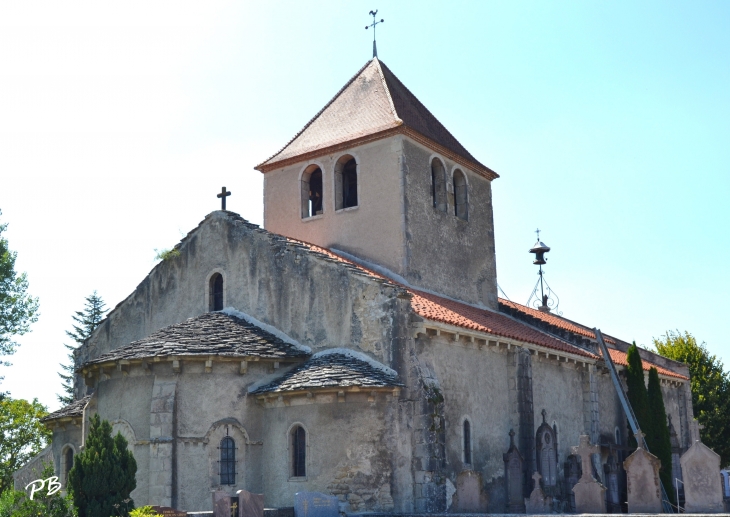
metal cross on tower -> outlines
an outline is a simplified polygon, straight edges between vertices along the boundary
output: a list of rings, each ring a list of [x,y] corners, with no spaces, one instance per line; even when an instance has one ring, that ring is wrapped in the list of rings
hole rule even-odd
[[[377,24],[384,22],[384,19],[376,20],[377,10],[373,11],[372,10],[368,13],[373,16],[373,24],[366,26],[366,30],[372,27],[373,29],[373,58],[377,57],[377,51],[375,33],[375,29]]]
[[[226,197],[230,196],[232,192],[228,191],[227,191],[225,186],[223,186],[221,192],[222,193],[217,194],[217,197],[221,199],[221,210],[226,210]]]

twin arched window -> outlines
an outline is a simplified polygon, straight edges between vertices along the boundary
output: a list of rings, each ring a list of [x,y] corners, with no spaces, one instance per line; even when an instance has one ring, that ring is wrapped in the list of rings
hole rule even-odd
[[[220,454],[219,468],[220,480],[221,485],[236,485],[236,450],[235,441],[229,436],[225,436],[221,441],[219,446]]]
[[[433,158],[431,162],[431,192],[434,209],[435,208],[443,212],[448,212],[449,200],[449,195],[446,188],[447,182],[447,177],[445,167],[439,158]],[[453,174],[452,180],[454,215],[460,219],[464,220],[468,220],[468,188],[465,175],[463,171],[456,169]]]
[[[358,206],[358,167],[355,158],[350,155],[344,155],[338,159],[334,167],[335,209],[339,210]],[[307,218],[322,214],[324,210],[324,180],[323,173],[320,167],[316,165],[309,165],[302,174],[301,185],[301,218]]]
[[[301,425],[297,425],[292,428],[290,437],[291,441],[291,449],[292,453],[291,462],[291,477],[306,477],[306,432]]]

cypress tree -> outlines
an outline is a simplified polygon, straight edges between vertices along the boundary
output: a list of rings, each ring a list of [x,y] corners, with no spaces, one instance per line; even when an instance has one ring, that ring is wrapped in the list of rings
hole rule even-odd
[[[85,448],[74,459],[74,465],[69,473],[68,482],[75,506],[78,510],[78,517],[104,517],[118,515],[121,509],[129,510],[135,507],[129,495],[136,487],[135,477],[137,466],[133,454],[127,450],[127,440],[118,433],[113,438],[111,426],[107,420],[102,421],[96,413],[90,420],[91,425]]]
[[[627,355],[627,361],[626,378],[628,390],[627,396],[642,432],[648,436],[651,432],[651,420],[649,412],[648,395],[646,386],[644,381],[643,364],[638,349],[635,342],[628,348]],[[633,436],[633,433],[629,425],[629,445],[636,447],[636,442]]]
[[[673,494],[672,485],[672,473],[671,446],[670,435],[660,382],[657,369],[652,367],[649,372],[648,397],[649,411],[652,423],[651,434],[647,434],[646,439],[651,453],[659,458],[661,462],[660,478],[665,490],[671,498]]]
[[[76,311],[72,318],[77,324],[73,326],[73,331],[66,331],[67,336],[71,338],[77,345],[73,345],[63,344],[70,352],[68,356],[70,364],[61,364],[62,371],[58,374],[62,380],[62,394],[57,395],[58,400],[62,403],[67,405],[74,401],[74,362],[73,351],[88,338],[99,325],[103,319],[106,312],[105,303],[95,290],[91,295],[85,298],[85,304],[84,309],[80,311]]]

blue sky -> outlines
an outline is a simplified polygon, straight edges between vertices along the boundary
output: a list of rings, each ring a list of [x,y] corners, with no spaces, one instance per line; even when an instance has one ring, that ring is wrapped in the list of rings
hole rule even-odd
[[[252,168],[287,142],[372,55],[368,11],[377,8],[385,23],[377,27],[379,57],[478,159],[502,175],[493,184],[499,284],[511,299],[525,304],[537,277],[528,252],[537,226],[551,248],[545,276],[559,296],[562,315],[621,338],[646,344],[669,329],[689,330],[730,366],[730,353],[722,313],[727,302],[728,227],[730,222],[730,5],[726,2],[369,2],[337,0],[312,2],[249,2],[9,3],[0,4],[0,203],[9,241],[41,302],[41,318],[5,369],[2,387],[16,397],[37,397],[54,409],[60,384],[56,376],[72,314],[95,288],[112,307],[130,293],[154,264],[155,249],[169,248],[219,204],[215,195],[224,184],[233,192],[228,207],[254,222],[262,223],[262,180]]]

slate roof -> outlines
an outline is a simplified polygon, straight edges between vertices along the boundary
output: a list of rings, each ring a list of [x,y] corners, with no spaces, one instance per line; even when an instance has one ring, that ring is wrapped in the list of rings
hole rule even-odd
[[[250,393],[254,394],[277,393],[314,389],[351,387],[376,388],[400,387],[404,385],[391,373],[386,368],[377,366],[372,360],[366,361],[353,356],[340,353],[332,353],[324,355],[316,355],[269,384],[259,387]]]
[[[392,129],[410,129],[468,161],[494,178],[499,176],[475,159],[416,97],[403,84],[382,61],[374,58],[364,65],[329,102],[276,154],[256,167],[259,170],[268,170],[271,165],[296,157]]]
[[[153,333],[145,338],[114,350],[86,363],[81,367],[113,361],[149,358],[159,356],[229,356],[233,357],[248,356],[275,359],[309,357],[309,353],[240,318],[221,312],[210,312],[164,328]]]
[[[80,417],[83,415],[83,411],[92,396],[87,394],[87,396],[72,403],[42,418],[40,421],[44,422],[67,417]]]

